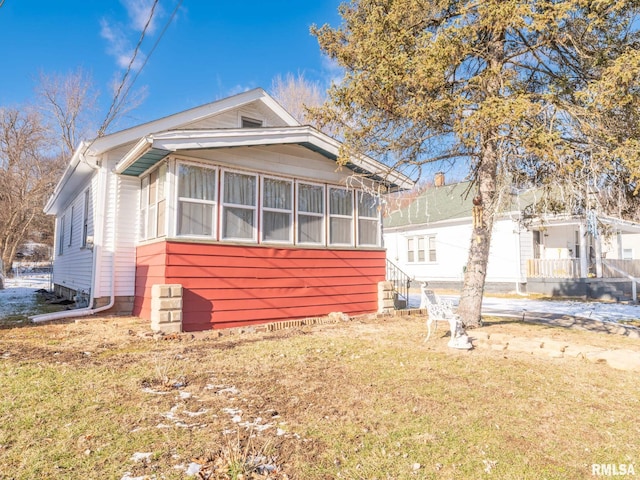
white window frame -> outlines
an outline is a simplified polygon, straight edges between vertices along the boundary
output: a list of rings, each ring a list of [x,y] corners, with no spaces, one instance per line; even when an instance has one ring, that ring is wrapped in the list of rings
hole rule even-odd
[[[296,223],[295,228],[296,244],[306,245],[327,246],[327,219],[328,221],[327,209],[328,205],[327,200],[327,186],[324,184],[305,181],[296,181],[295,209],[296,213]],[[319,214],[312,212],[302,212],[300,211],[298,202],[300,197],[299,194],[299,185],[308,185],[316,187],[321,187],[323,198],[322,197],[323,212]],[[321,232],[321,242],[316,242],[302,241],[299,237],[299,216],[305,216],[321,218],[322,231]]]
[[[60,218],[59,223],[58,255],[63,255],[64,251],[64,237],[65,233],[66,215],[64,215]]]
[[[260,203],[259,191],[260,179],[257,173],[236,170],[222,169],[221,171],[219,184],[220,186],[220,239],[223,241],[250,243],[257,243],[258,233],[259,209]],[[237,174],[256,178],[255,185],[254,197],[256,201],[254,206],[243,205],[225,202],[225,194],[224,179],[226,174]],[[245,238],[231,237],[225,236],[225,213],[227,208],[239,208],[253,211],[253,216],[254,222],[252,230],[252,239]]]
[[[326,212],[328,224],[327,244],[331,246],[355,246],[355,236],[356,234],[354,226],[355,212],[356,207],[355,202],[355,190],[347,188],[329,185],[326,194]],[[340,190],[349,192],[351,195],[351,215],[331,214],[331,190]],[[351,227],[350,235],[351,239],[350,243],[345,243],[331,242],[331,218],[338,218],[349,219]]]
[[[370,193],[360,190],[356,190],[355,202],[355,207],[357,211],[356,216],[356,225],[357,245],[365,247],[379,247],[380,245],[380,198]],[[376,221],[376,240],[374,244],[366,243],[362,243],[360,237],[360,219],[372,221]],[[377,213],[376,217],[370,217],[361,215],[360,208],[360,195],[368,195],[374,198],[377,204]]]
[[[296,198],[294,196],[294,179],[265,175],[260,175],[260,182],[261,189],[260,194],[260,227],[261,233],[260,235],[262,243],[277,244],[292,244],[294,237],[294,210]],[[290,183],[289,188],[291,208],[288,210],[264,206],[264,195],[266,190],[264,187],[265,180],[272,180]],[[266,232],[264,216],[265,212],[271,212],[289,214],[289,234],[287,240],[268,240],[264,237]]]
[[[150,240],[167,236],[167,193],[168,189],[167,180],[168,169],[166,163],[160,163],[148,170],[140,179],[140,217],[141,225],[138,233],[141,241]],[[164,216],[163,233],[159,234],[160,230],[159,219],[159,204],[164,201]],[[151,176],[156,173],[155,198],[151,199]],[[160,173],[163,167],[165,169],[163,181]],[[161,189],[163,193],[162,199],[160,196]]]
[[[437,263],[437,234],[425,234],[423,235],[410,236],[406,237],[407,241],[407,263],[428,264],[432,264]],[[413,247],[411,250],[410,245],[411,241],[413,243]],[[431,254],[433,252],[434,259],[431,259]]]
[[[218,201],[220,185],[220,170],[217,166],[179,160],[175,164],[175,207],[173,211],[175,230],[176,237],[185,238],[195,238],[218,239]],[[180,165],[200,168],[214,171],[215,193],[216,198],[212,201],[210,200],[194,199],[190,197],[180,197],[179,186],[180,185],[179,170]],[[211,205],[212,209],[212,231],[211,235],[180,234],[178,230],[178,225],[180,206],[180,202]]]
[[[240,127],[243,128],[260,128],[264,127],[264,120],[247,116],[245,115],[241,115],[240,118]],[[245,126],[245,122],[252,124],[254,124],[250,126]]]
[[[89,216],[90,188],[84,192],[83,218],[82,228],[82,232],[81,247],[84,248],[87,246]]]
[[[69,239],[68,242],[68,247],[72,247],[73,239],[73,234],[74,228],[73,230],[74,216],[74,207],[72,204],[70,214]]]
[[[147,239],[147,229],[148,207],[149,185],[149,176],[145,174],[140,180],[141,184],[140,197],[140,203],[139,207],[140,215],[140,224],[138,232],[139,240],[143,241]]]

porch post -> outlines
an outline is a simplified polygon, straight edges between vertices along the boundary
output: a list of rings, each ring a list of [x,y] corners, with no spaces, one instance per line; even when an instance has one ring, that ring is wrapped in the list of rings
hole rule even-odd
[[[579,231],[580,241],[579,246],[580,268],[580,278],[588,278],[588,268],[587,245],[586,246],[587,240],[585,233],[586,229],[584,223],[579,223]]]
[[[603,275],[602,260],[602,249],[601,236],[597,235],[595,239],[596,240],[595,253],[596,259],[595,257],[596,263],[596,277],[601,279]]]

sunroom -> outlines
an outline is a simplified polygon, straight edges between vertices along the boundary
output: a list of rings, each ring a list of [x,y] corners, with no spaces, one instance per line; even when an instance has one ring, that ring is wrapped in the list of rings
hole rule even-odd
[[[409,185],[411,181],[400,175],[390,178],[381,164],[365,158],[352,161],[343,166],[336,164],[339,144],[311,127],[165,131],[144,138],[116,165],[116,174],[138,178],[140,193],[134,314],[147,318],[152,316],[152,285],[180,285],[182,292],[181,329],[186,331],[249,325],[342,312],[350,315],[377,311],[377,284],[385,278],[385,254],[381,240],[381,214],[379,196],[383,191]]]

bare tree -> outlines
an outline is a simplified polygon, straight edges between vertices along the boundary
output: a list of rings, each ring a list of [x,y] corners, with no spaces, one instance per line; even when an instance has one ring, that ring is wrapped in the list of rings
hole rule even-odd
[[[93,88],[93,84],[90,74],[80,69],[65,75],[41,73],[36,91],[41,100],[40,108],[47,120],[51,123],[51,127],[57,134],[63,155],[71,155],[81,140],[90,136],[90,132],[95,131],[96,127],[91,124],[90,119],[95,116],[98,94]]]
[[[13,261],[18,248],[30,232],[30,230],[43,216],[43,207],[54,186],[61,167],[60,156],[49,157],[42,153],[49,151],[51,146],[47,129],[40,114],[32,109],[4,109],[0,110],[0,251],[5,275],[10,273]]]
[[[308,80],[300,73],[297,77],[289,72],[284,78],[279,75],[272,80],[271,93],[285,109],[301,123],[318,127],[318,123],[308,115],[309,107],[318,107],[324,103],[325,99],[325,94],[318,82],[312,82]]]

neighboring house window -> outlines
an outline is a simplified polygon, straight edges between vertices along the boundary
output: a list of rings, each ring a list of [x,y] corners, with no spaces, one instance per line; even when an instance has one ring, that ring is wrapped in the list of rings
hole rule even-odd
[[[358,245],[367,246],[377,246],[379,243],[379,203],[376,197],[366,192],[358,191]]]
[[[178,193],[177,224],[177,234],[187,236],[215,236],[217,195],[216,197],[217,173],[215,169],[180,163],[178,167]]]
[[[250,118],[246,117],[241,117],[241,124],[242,128],[259,128],[263,126],[263,122],[260,120]]]
[[[82,247],[86,247],[87,245],[88,230],[89,216],[89,210],[90,190],[86,190],[84,196],[83,224],[82,225]]]
[[[224,171],[223,174],[222,191],[223,195],[222,208],[222,238],[230,240],[249,240],[256,241],[257,185],[257,175],[246,174]]]
[[[165,192],[166,170],[166,164],[163,163],[160,167],[155,169],[147,176],[142,179],[141,222],[141,239],[152,239],[166,234],[166,203]]]
[[[58,255],[62,255],[64,251],[64,240],[65,228],[66,218],[63,214],[59,222],[59,236]]]
[[[623,249],[623,259],[626,260],[632,260],[633,258],[633,249]]]
[[[428,236],[407,237],[407,263],[420,262],[429,262],[431,263],[436,262],[437,258],[436,251],[436,237],[432,235]]]
[[[329,188],[329,243],[333,245],[353,245],[353,191],[340,188]]]
[[[72,206],[71,209],[70,216],[70,220],[69,237],[68,246],[70,247],[72,246],[73,238],[74,215],[74,206]]]
[[[269,242],[292,242],[293,194],[293,182],[287,180],[264,177],[262,181],[262,240]]]
[[[324,186],[304,183],[297,183],[297,242],[301,244],[310,244],[323,245],[325,241],[325,190]]]

